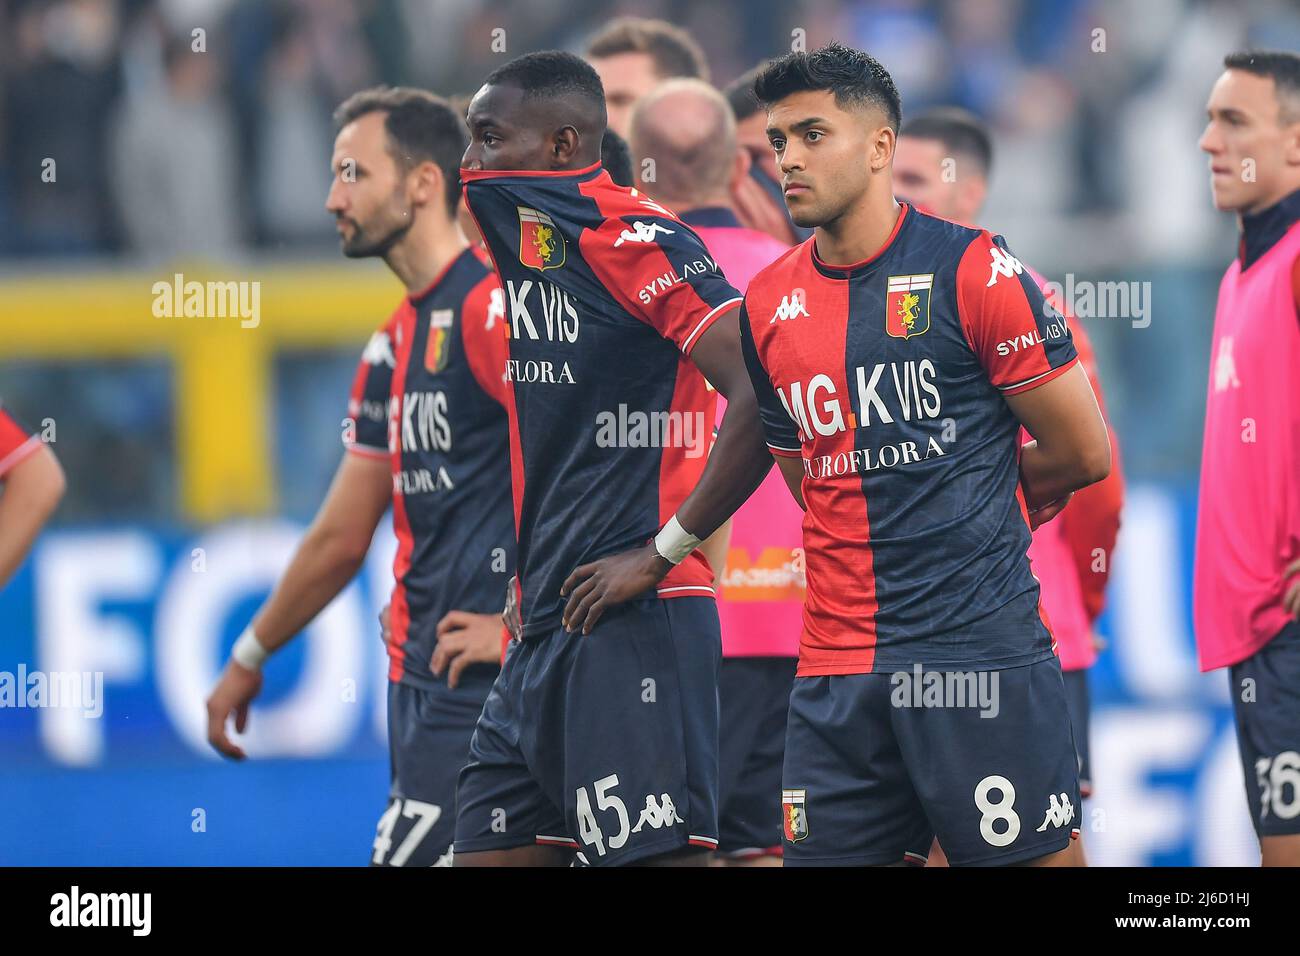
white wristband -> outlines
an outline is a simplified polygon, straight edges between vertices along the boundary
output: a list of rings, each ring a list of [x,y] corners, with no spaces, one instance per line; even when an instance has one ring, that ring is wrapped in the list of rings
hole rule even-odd
[[[259,670],[269,654],[257,638],[250,623],[239,637],[232,650],[232,659],[249,670]]]
[[[655,547],[660,556],[675,566],[683,560],[701,543],[701,539],[684,530],[675,514],[654,538]]]

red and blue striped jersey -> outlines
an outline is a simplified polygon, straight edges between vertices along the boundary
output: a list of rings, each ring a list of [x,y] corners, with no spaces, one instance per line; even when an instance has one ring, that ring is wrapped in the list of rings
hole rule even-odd
[[[542,635],[558,625],[564,604],[559,591],[568,574],[585,562],[644,545],[677,509],[703,472],[713,427],[714,397],[688,355],[706,329],[740,299],[695,233],[673,213],[633,190],[615,185],[599,164],[571,172],[461,170],[466,199],[500,275],[508,314],[511,445],[524,638]],[[712,570],[698,550],[673,569],[656,588],[660,597],[712,595]]]
[[[466,249],[421,293],[407,297],[384,326],[372,335],[360,359],[349,404],[350,433],[343,437],[350,453],[389,459],[393,483],[393,522],[398,545],[394,561],[395,584],[390,603],[390,680],[427,687],[439,681],[429,670],[439,620],[450,610],[499,614],[504,604],[507,583],[516,565],[511,505],[504,375],[506,351],[501,291],[492,272],[473,249]]]
[[[905,204],[886,244],[872,258],[847,266],[828,266],[816,254],[815,238],[797,246],[750,281],[741,318],[742,344],[773,453],[802,457],[806,591],[799,675],[866,673],[910,668],[917,663],[949,668],[992,669],[1030,663],[1052,656],[1052,644],[1026,554],[1031,535],[1019,480],[1019,425],[1003,397],[1049,382],[1077,361],[1068,326],[1000,238],[919,212]]]

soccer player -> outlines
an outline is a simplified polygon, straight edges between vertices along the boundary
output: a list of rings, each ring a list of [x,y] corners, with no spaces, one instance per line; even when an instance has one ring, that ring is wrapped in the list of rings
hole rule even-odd
[[[30,433],[0,406],[0,534],[0,589],[6,584],[24,560],[40,531],[62,498],[66,487],[65,477],[56,457],[39,435]]]
[[[1105,426],[1063,319],[1044,304],[1041,293],[999,236],[932,217],[894,199],[890,174],[902,107],[889,72],[867,54],[834,44],[812,53],[793,53],[774,62],[756,80],[793,219],[816,233],[751,280],[741,315],[742,340],[770,445],[791,490],[807,507],[804,531],[807,590],[800,660],[790,707],[783,779],[786,865],[897,865],[923,862],[936,835],[953,864],[1073,864],[1078,770],[1059,665],[1026,555],[1032,525],[1057,514],[1072,492],[1107,475],[1111,459]],[[1037,439],[1020,447],[1021,424]]]
[[[629,17],[620,17],[611,21],[591,39],[587,51],[587,59],[597,71],[605,91],[609,128],[623,138],[627,138],[631,111],[638,100],[666,80],[678,77],[688,77],[707,81],[711,78],[707,60],[698,43],[683,29],[663,20]]]
[[[504,309],[495,278],[455,223],[459,197],[459,160],[468,139],[462,120],[443,100],[422,90],[377,88],[355,94],[337,109],[332,184],[325,207],[337,220],[344,254],[350,258],[381,256],[409,293],[364,349],[352,389],[343,457],[325,501],[275,590],[236,643],[231,659],[208,702],[209,741],[222,754],[242,760],[246,753],[226,736],[225,721],[233,713],[240,733],[247,724],[249,706],[262,687],[262,661],[290,640],[346,586],[364,560],[377,524],[391,503],[398,545],[388,623],[391,796],[377,827],[371,864],[428,866],[446,857],[453,836],[455,779],[466,760],[470,735],[496,672],[501,643],[500,596],[513,569],[514,551],[504,390]]]
[[[521,639],[512,643],[471,742],[471,758],[457,788],[456,865],[563,865],[578,850],[591,866],[638,863],[702,865],[716,843],[719,633],[710,566],[695,548],[747,498],[771,467],[740,349],[736,313],[740,298],[689,226],[640,192],[615,186],[597,162],[606,119],[604,90],[593,67],[569,53],[526,54],[493,72],[469,106],[470,141],[461,174],[467,201],[499,271],[508,307],[511,446],[519,553]],[[730,401],[712,453],[708,454],[714,407],[704,376]]]
[[[1290,52],[1240,52],[1229,55],[1208,99],[1208,122],[1199,145],[1208,154],[1214,207],[1237,214],[1240,230],[1238,252],[1221,281],[1214,326],[1201,473],[1194,582],[1194,618],[1201,670],[1228,667],[1246,789],[1264,866],[1300,866],[1300,598],[1300,198],[1300,56]]]
[[[1091,629],[1102,610],[1112,554],[1119,527],[1123,496],[1123,482],[1116,435],[1107,425],[1112,451],[1112,469],[1106,478],[1077,492],[1059,516],[1033,530],[1029,559],[1042,589],[1042,601],[1057,642],[1079,761],[1081,796],[1092,794],[1088,739],[1089,698],[1087,672],[1097,658],[1098,642]],[[927,212],[968,226],[978,221],[987,193],[994,148],[988,130],[976,116],[960,108],[938,106],[905,122],[899,134],[893,165],[894,192]],[[1084,327],[1046,287],[1046,280],[1026,266],[1048,301],[1066,317],[1079,358],[1105,418],[1105,406],[1094,353]],[[1098,550],[1105,558],[1098,563]]]
[[[790,496],[780,475],[774,469],[733,518],[701,546],[717,574],[715,584],[722,637],[719,846],[713,862],[740,865],[779,865],[781,848],[780,786],[787,711],[797,655],[802,612],[801,529],[803,513]],[[644,191],[695,230],[731,284],[743,292],[751,277],[786,251],[786,246],[765,234],[742,227],[731,206],[731,189],[737,179],[747,175],[748,163],[737,147],[731,106],[714,87],[695,79],[668,80],[638,102],[632,113],[630,136],[636,168],[654,172],[653,179],[643,183]]]

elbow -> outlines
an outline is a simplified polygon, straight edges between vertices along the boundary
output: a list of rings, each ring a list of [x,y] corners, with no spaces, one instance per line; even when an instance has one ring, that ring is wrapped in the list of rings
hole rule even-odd
[[[319,550],[325,556],[330,569],[349,578],[357,572],[363,564],[369,549],[370,541],[361,535],[344,529],[323,528],[312,535],[313,540],[304,543],[306,548]]]
[[[1082,452],[1077,463],[1076,473],[1079,477],[1078,488],[1082,488],[1104,480],[1110,473],[1112,462],[1111,450],[1109,440],[1103,436],[1103,441],[1091,445]]]

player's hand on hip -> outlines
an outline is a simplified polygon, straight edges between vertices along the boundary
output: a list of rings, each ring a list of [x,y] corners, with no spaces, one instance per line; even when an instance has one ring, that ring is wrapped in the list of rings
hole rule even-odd
[[[1283,601],[1283,605],[1288,614],[1295,618],[1300,619],[1300,577],[1297,577],[1287,589]],[[1300,575],[1300,558],[1290,564],[1284,571],[1284,578]]]
[[[448,687],[454,690],[464,669],[474,663],[499,663],[501,655],[501,620],[496,614],[483,614],[454,610],[447,613],[439,622],[436,629],[437,645],[430,662],[430,670],[439,677],[446,668]]]
[[[1065,507],[1073,496],[1073,492],[1046,504],[1039,508],[1028,512],[1031,530],[1035,529],[1056,517]]]
[[[641,548],[608,557],[580,566],[571,573],[561,588],[561,596],[567,598],[563,619],[567,631],[589,634],[605,611],[653,588],[672,568],[672,564],[660,555],[652,541]]]
[[[508,582],[505,606],[501,616],[502,622],[514,640],[521,640],[522,624],[518,600],[517,581],[517,576],[512,576]]]
[[[391,603],[386,603],[379,613],[378,618],[381,625],[381,637],[386,647],[390,647],[392,642],[391,621]]]
[[[208,741],[220,754],[238,760],[246,759],[246,753],[227,736],[226,721],[232,714],[235,719],[235,730],[242,734],[246,729],[250,704],[262,689],[263,679],[261,671],[246,668],[230,659],[220,680],[207,701],[208,731]]]

